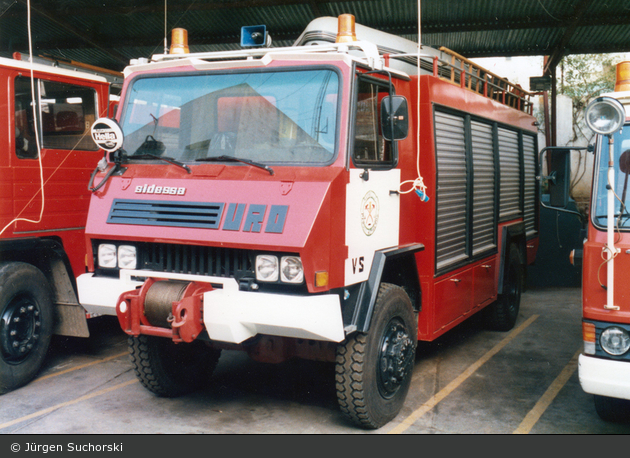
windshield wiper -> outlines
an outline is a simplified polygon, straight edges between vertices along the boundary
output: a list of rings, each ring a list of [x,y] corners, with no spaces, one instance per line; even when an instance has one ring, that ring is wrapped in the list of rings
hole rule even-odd
[[[194,161],[203,162],[212,162],[216,161],[219,162],[224,161],[235,162],[239,162],[243,163],[259,168],[263,169],[270,173],[270,175],[274,175],[274,172],[272,168],[264,164],[244,158],[240,158],[232,156],[223,155],[221,156],[211,157],[199,158]]]
[[[131,160],[141,159],[139,160],[148,159],[155,159],[163,161],[180,167],[185,169],[189,174],[192,173],[191,169],[185,164],[174,159],[170,157],[164,156],[160,156],[148,153],[142,153],[144,154],[130,156],[126,156],[127,160],[133,159]]]

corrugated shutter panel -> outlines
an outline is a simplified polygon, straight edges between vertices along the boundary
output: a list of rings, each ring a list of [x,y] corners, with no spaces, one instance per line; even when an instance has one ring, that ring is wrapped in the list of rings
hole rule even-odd
[[[467,186],[464,117],[435,112],[436,153],[437,157],[437,203],[436,266],[438,270],[444,267],[467,258],[466,249],[466,190]]]
[[[519,147],[518,132],[507,130],[508,129],[498,128],[498,140],[500,156],[500,211],[499,215],[500,221],[505,221],[517,218],[521,216],[520,187],[520,166]]]
[[[536,224],[536,154],[534,137],[529,135],[523,135],[524,171],[524,219],[527,238],[535,235],[537,233]]]
[[[471,126],[473,169],[473,185],[472,244],[473,256],[482,252],[496,247],[495,232],[496,225],[494,220],[495,210],[494,202],[495,198],[495,165],[493,145],[493,129],[491,125],[472,121]]]

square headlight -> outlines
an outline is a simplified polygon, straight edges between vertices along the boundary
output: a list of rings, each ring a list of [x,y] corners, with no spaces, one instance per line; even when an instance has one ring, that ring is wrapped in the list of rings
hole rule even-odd
[[[258,255],[256,258],[256,279],[260,281],[269,282],[274,282],[278,281],[279,275],[279,266],[278,257],[271,255]]]
[[[100,244],[98,247],[98,263],[99,267],[104,268],[117,268],[117,250],[115,244]]]
[[[135,246],[125,245],[120,245],[118,248],[118,264],[119,268],[124,269],[136,269],[137,263],[137,252]]]
[[[300,257],[296,256],[286,256],[281,259],[280,273],[281,271],[281,281],[285,282],[290,283],[298,284],[303,282],[304,278],[303,266]]]

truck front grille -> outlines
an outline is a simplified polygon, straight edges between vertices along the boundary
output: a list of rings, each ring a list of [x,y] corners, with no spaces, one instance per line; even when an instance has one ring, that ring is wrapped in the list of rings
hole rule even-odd
[[[138,247],[139,268],[163,272],[225,277],[239,278],[246,274],[253,273],[253,266],[252,253],[248,250],[214,247],[153,243],[140,243]]]

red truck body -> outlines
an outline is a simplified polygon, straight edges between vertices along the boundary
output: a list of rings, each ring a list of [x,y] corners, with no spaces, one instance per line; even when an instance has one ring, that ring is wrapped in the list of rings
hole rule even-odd
[[[407,394],[417,340],[433,340],[483,308],[494,329],[510,329],[516,321],[525,266],[534,260],[538,244],[537,130],[527,93],[451,52],[424,48],[419,59],[416,44],[357,25],[359,40],[334,44],[338,19],[325,18],[313,22],[294,47],[162,56],[127,67],[117,122],[95,122],[94,138],[120,140],[110,151],[108,165],[96,178],[86,231],[89,272],[78,278],[81,303],[89,310],[118,315],[123,330],[132,336],[130,348],[138,375],[148,389],[160,395],[176,395],[197,386],[214,366],[222,349],[242,349],[261,361],[277,362],[294,356],[336,362],[338,399],[343,412],[358,425],[369,428],[381,427],[397,415]],[[177,358],[195,361],[189,365],[165,362]],[[357,390],[351,380],[364,373]]]

